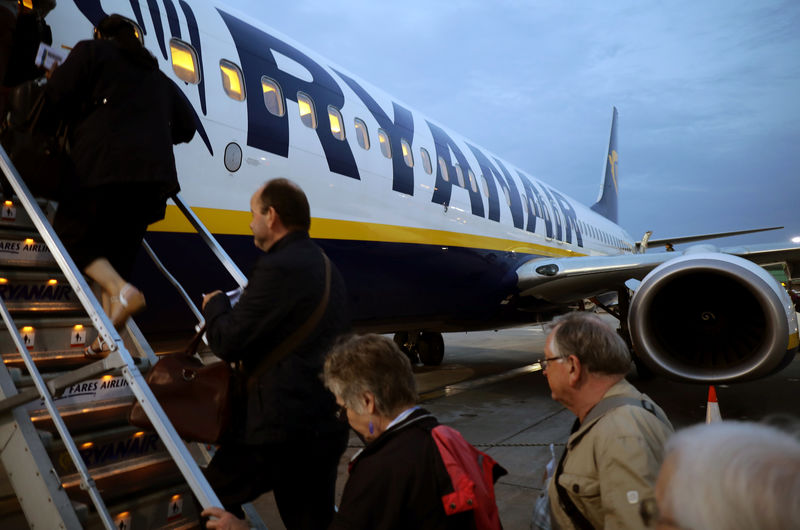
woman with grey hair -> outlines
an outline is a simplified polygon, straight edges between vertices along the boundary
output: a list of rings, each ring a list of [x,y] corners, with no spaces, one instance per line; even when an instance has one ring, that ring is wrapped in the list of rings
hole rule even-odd
[[[439,424],[430,413],[416,405],[417,397],[416,386],[409,360],[390,339],[376,335],[352,336],[339,343],[328,356],[324,368],[324,380],[340,407],[341,416],[367,445],[350,461],[350,475],[331,529],[457,529],[501,527],[494,498],[493,483],[506,472],[490,458],[474,449],[455,431]],[[461,482],[453,470],[454,465],[471,479],[474,487],[466,496],[453,485]]]
[[[507,472],[491,458],[469,445],[457,431],[439,423],[430,413],[416,405],[417,397],[416,385],[410,362],[393,341],[378,334],[347,337],[336,344],[326,360],[323,373],[324,383],[334,395],[339,406],[338,417],[349,424],[366,446],[352,457],[349,468],[350,473],[338,510],[329,529],[346,530],[501,530],[501,526],[494,496],[494,482]],[[201,515],[218,518],[207,523],[207,528],[221,530],[247,530],[247,524],[220,508],[207,508]]]
[[[716,530],[748,530],[753,529],[776,530],[800,527],[800,439],[771,426],[749,422],[725,421],[691,427],[680,431],[670,438],[666,447],[666,456],[655,487],[655,503],[644,504],[642,512],[645,522],[657,528],[674,528]]]

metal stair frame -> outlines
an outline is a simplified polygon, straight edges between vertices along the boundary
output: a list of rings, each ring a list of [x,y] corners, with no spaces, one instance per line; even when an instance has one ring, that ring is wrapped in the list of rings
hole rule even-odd
[[[125,347],[121,338],[80,272],[36,202],[14,166],[4,148],[0,145],[0,167],[6,175],[22,206],[24,207],[70,285],[88,314],[93,324],[113,352],[117,352],[122,365],[122,373],[135,397],[140,404],[198,501],[204,508],[222,505],[172,425],[135,364],[132,357]],[[23,351],[19,352],[24,356],[28,353],[23,341]],[[83,464],[79,456],[75,467]],[[114,528],[113,523],[109,527],[108,522],[103,520],[107,527]],[[30,516],[26,510],[26,518]],[[62,488],[59,482],[58,489]]]

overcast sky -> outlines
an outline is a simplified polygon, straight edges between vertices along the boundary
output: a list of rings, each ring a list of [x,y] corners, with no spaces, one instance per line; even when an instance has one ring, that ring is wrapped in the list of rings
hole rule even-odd
[[[622,1],[456,0],[452,1],[298,0],[291,2],[229,0],[231,5],[240,8],[423,113],[588,205],[598,197],[613,105],[619,108],[620,223],[637,240],[649,228],[656,238],[772,226],[787,226],[784,230],[718,241],[721,246],[753,242],[786,242],[800,234],[800,6],[798,0]]]

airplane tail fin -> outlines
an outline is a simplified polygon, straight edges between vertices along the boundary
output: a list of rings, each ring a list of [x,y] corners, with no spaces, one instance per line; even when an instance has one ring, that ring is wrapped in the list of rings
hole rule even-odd
[[[613,107],[611,131],[608,151],[606,159],[605,170],[601,191],[597,201],[591,208],[591,209],[615,223],[618,221],[618,169],[617,132],[617,124],[618,112],[615,106]]]

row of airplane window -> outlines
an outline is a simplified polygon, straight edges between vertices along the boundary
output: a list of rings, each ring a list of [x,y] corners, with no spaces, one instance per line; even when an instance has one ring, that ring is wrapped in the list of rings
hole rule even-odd
[[[173,70],[178,77],[187,83],[196,84],[200,82],[197,53],[191,45],[178,39],[171,39],[170,44]],[[223,87],[227,96],[237,101],[244,101],[246,97],[242,72],[238,65],[231,61],[223,59],[219,64]],[[285,98],[278,82],[266,76],[262,76],[261,83],[265,108],[273,115],[283,117],[286,112]],[[569,219],[570,228],[575,232],[579,226],[582,233],[616,248],[632,250],[629,244],[620,239],[577,219],[578,227]],[[317,115],[313,99],[307,94],[301,91],[296,94],[301,123],[310,128],[316,129],[318,125]],[[327,109],[331,133],[337,140],[346,141],[344,122],[340,109],[330,105]],[[468,168],[465,174],[460,164],[454,164],[455,178],[459,186],[466,189],[468,184],[473,193],[478,193],[477,179],[472,170]],[[368,127],[364,120],[354,116],[354,126],[357,142],[362,149],[369,150],[371,145]],[[392,150],[389,134],[379,127],[377,135],[381,153],[387,158],[392,158]],[[547,208],[538,206],[538,201],[523,194],[530,211],[540,218],[550,221],[550,213]],[[401,138],[400,143],[403,160],[408,167],[413,167],[415,162],[411,146],[405,138]],[[428,174],[432,174],[433,168],[431,156],[426,148],[420,146],[419,151],[424,171]],[[450,183],[451,176],[446,161],[440,156],[437,161],[443,180]],[[481,175],[482,192],[486,197],[490,197],[490,187],[485,176]],[[508,187],[502,186],[506,202],[510,208],[512,202]]]

